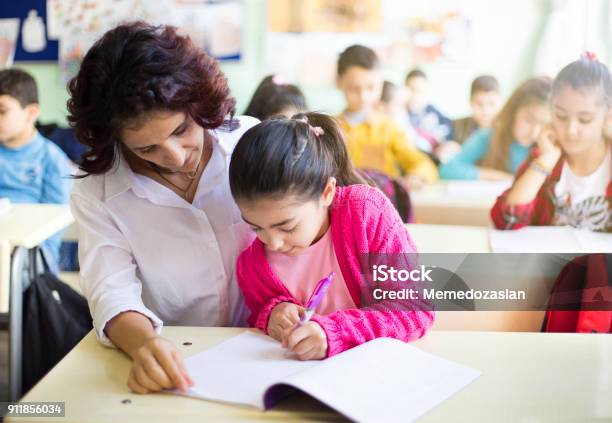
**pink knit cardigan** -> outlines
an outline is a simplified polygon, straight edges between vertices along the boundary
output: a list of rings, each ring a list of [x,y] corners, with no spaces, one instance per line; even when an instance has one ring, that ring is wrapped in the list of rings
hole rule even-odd
[[[336,311],[324,316],[315,314],[311,320],[317,322],[326,333],[328,344],[328,357],[378,337],[390,337],[406,341],[418,340],[431,326],[434,319],[433,308],[414,303],[407,307],[387,307],[383,304],[373,305],[372,288],[367,286],[360,271],[360,257],[369,253],[395,254],[416,252],[416,248],[398,214],[386,196],[380,190],[364,185],[354,185],[347,187],[338,187],[330,211],[330,228],[335,253],[344,279],[351,296],[358,308]],[[272,309],[281,302],[289,302],[302,305],[288,290],[271,268],[266,258],[264,243],[257,239],[239,256],[237,263],[237,274],[238,282],[250,311],[249,324],[267,333],[267,325]],[[363,298],[369,304],[362,308]]]

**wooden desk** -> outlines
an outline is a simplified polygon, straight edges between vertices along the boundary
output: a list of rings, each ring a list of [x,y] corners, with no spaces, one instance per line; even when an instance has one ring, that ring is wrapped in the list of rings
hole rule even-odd
[[[612,356],[612,336],[593,334],[486,333],[479,332],[445,332],[433,331],[412,345],[454,361],[482,370],[481,377],[419,420],[425,422],[506,420],[511,421],[556,421],[561,418],[573,421],[612,418],[612,368],[609,361]],[[331,421],[342,420],[341,416],[304,395],[295,395],[268,412],[247,408],[163,394],[137,395],[129,392],[126,383],[130,366],[130,360],[119,351],[100,346],[91,332],[82,342],[24,397],[22,401],[62,401],[66,403],[66,416],[59,422],[158,422],[179,421],[183,423],[209,421]],[[207,328],[165,327],[163,335],[174,342],[185,356],[193,355],[243,331],[236,328]],[[40,418],[15,418],[6,420],[17,423],[45,420]],[[181,345],[187,341],[192,342],[191,346]]]
[[[418,224],[407,224],[406,226],[420,253],[484,253],[491,252],[487,227],[476,227],[456,225]]]
[[[7,213],[0,215],[0,313],[9,313],[9,400],[14,400],[20,397],[21,389],[22,322],[22,304],[24,284],[23,278],[24,274],[23,269],[39,260],[37,246],[53,235],[71,224],[74,220],[67,205],[37,204],[13,204],[11,210]]]
[[[32,248],[40,244],[48,238],[71,224],[74,220],[67,205],[37,204],[13,204],[11,209],[8,213],[0,215],[0,240],[8,242],[9,248],[1,248],[2,256],[0,260],[0,302],[0,313],[8,312],[9,296],[9,285],[8,274],[2,265],[7,262],[7,253],[9,264],[11,249],[17,247]]]
[[[539,332],[544,318],[545,311],[519,311],[507,310],[505,311],[442,311],[437,313],[437,317],[433,329],[440,330],[467,331]],[[451,225],[416,224],[407,224],[406,226],[420,253],[457,253],[459,262],[461,259],[460,254],[477,253],[491,253],[488,231],[486,227],[475,227]],[[528,285],[525,289],[529,289]]]
[[[489,212],[496,200],[499,183],[480,181],[440,181],[433,184],[425,186],[422,190],[411,192],[410,195],[414,210],[415,219],[418,223],[477,226],[490,226],[491,222]],[[459,192],[469,186],[473,186],[473,193],[464,196]],[[454,189],[460,185],[461,189]],[[504,190],[502,186],[500,193]]]

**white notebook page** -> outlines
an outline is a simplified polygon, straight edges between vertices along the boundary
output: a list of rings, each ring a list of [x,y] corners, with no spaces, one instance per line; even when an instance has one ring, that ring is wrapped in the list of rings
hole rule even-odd
[[[208,350],[186,359],[186,365],[195,384],[189,395],[218,401],[246,404],[264,409],[263,397],[267,388],[277,383],[284,383],[296,387],[348,417],[358,421],[409,421],[417,418],[461,389],[479,376],[479,371],[454,363],[425,352],[395,339],[381,338],[366,343],[326,360],[301,362],[287,357],[279,343],[263,335],[246,332]]]

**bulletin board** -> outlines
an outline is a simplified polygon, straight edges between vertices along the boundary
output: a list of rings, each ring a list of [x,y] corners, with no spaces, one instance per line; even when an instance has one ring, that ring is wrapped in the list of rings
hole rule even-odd
[[[47,38],[46,25],[44,33],[45,41],[45,46],[42,50],[35,52],[29,52],[25,50],[22,40],[22,31],[29,11],[35,10],[37,15],[42,19],[43,24],[46,23],[46,0],[3,0],[0,9],[0,19],[9,18],[19,18],[19,29],[15,52],[14,61],[46,61],[57,62],[59,46],[58,40],[51,40]]]
[[[244,0],[157,0],[153,1],[133,0],[3,0],[0,9],[0,47],[10,44],[9,30],[11,26],[9,19],[19,18],[18,38],[13,40],[14,48],[0,48],[0,53],[14,50],[14,61],[49,61],[58,62],[61,80],[66,83],[78,70],[82,59],[92,44],[107,31],[120,24],[129,21],[142,20],[154,25],[169,25],[177,27],[179,33],[190,36],[193,42],[218,60],[229,61],[241,60],[242,54],[242,40]],[[10,66],[11,60],[4,60],[4,66]]]

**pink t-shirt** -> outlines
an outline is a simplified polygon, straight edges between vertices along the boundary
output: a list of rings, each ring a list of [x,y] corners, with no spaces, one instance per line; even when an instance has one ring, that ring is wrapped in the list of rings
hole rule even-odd
[[[266,251],[266,257],[273,271],[284,284],[291,294],[304,305],[308,301],[318,282],[329,275],[333,270],[335,274],[332,284],[315,313],[322,315],[326,315],[338,310],[356,308],[342,275],[334,250],[331,235],[331,230],[328,229],[324,236],[297,256],[292,257],[281,253]]]

